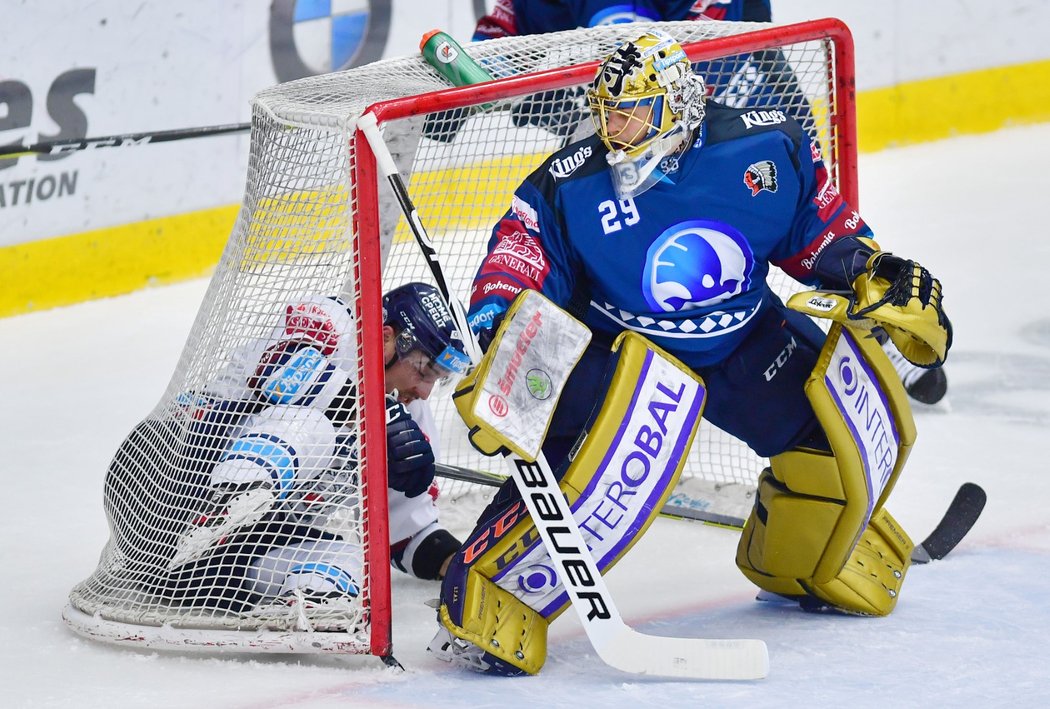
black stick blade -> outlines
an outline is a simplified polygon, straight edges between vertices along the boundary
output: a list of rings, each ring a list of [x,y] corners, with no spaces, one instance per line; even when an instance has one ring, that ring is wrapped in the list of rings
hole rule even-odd
[[[965,483],[960,488],[940,522],[930,534],[915,550],[912,556],[913,563],[925,563],[929,561],[942,559],[957,546],[975,524],[986,504],[987,496],[985,492],[979,485],[972,483]]]

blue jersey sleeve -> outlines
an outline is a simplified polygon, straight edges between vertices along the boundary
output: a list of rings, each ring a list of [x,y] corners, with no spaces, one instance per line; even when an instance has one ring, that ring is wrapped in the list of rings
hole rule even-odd
[[[471,290],[468,322],[472,330],[485,342],[484,335],[496,326],[516,296],[524,289],[538,290],[558,305],[567,306],[574,288],[576,271],[564,238],[564,226],[550,204],[554,197],[553,189],[544,189],[543,181],[535,176],[522,183],[514,193],[510,207],[493,229],[487,248],[487,253],[475,277]]]
[[[846,237],[857,236],[873,238],[872,232],[860,215],[840,194],[823,161],[819,147],[803,132],[793,158],[798,174],[800,188],[799,201],[789,234],[770,255],[771,262],[806,285],[820,286],[824,280],[815,268],[817,260],[831,244]],[[845,258],[851,257],[853,251],[846,249],[835,249],[836,255]],[[857,248],[864,248],[863,243],[852,239]],[[830,265],[824,262],[822,271],[826,272]]]

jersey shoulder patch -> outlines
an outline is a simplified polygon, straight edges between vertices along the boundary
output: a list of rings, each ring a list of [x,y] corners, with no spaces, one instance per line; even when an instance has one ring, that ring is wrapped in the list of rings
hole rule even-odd
[[[532,173],[529,179],[543,194],[550,196],[565,183],[603,171],[609,166],[605,157],[607,149],[597,136],[593,135],[572,143],[551,154],[544,163]]]
[[[779,132],[786,135],[794,145],[798,146],[802,139],[803,130],[799,123],[786,112],[776,108],[731,108],[710,100],[706,103],[707,143],[720,142],[768,132]]]

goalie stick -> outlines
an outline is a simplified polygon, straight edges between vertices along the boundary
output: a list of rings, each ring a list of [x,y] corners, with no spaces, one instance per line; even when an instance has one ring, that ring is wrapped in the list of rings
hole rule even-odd
[[[544,545],[556,566],[559,577],[594,649],[604,662],[623,671],[648,675],[693,679],[742,680],[764,678],[768,673],[768,650],[762,640],[673,638],[642,634],[626,625],[585,542],[568,502],[542,453],[530,462],[510,452],[505,461]],[[375,114],[367,111],[356,124],[370,144],[380,173],[388,179],[443,298],[448,306],[474,363],[481,360],[480,349],[468,325],[463,305],[450,293],[438,256],[413,204],[392,157],[380,134]]]
[[[936,527],[921,543],[916,545],[911,556],[912,564],[920,565],[944,558],[958,545],[977,521],[986,503],[986,493],[978,484],[968,482],[961,486]],[[747,522],[744,518],[720,514],[688,506],[665,504],[660,512],[661,516],[730,529],[742,530]],[[495,473],[480,471],[438,463],[435,468],[440,477],[488,486],[498,487],[506,481],[506,477]]]

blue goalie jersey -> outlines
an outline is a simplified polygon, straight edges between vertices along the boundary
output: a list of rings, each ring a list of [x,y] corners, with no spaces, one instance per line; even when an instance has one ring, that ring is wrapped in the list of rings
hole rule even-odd
[[[772,295],[765,281],[771,262],[807,285],[820,285],[813,267],[819,254],[833,241],[848,235],[872,235],[860,215],[841,198],[827,172],[819,148],[793,119],[779,110],[733,109],[708,101],[707,116],[692,146],[672,165],[665,165],[666,178],[634,199],[617,199],[608,168],[606,148],[595,136],[567,146],[550,157],[517,188],[508,211],[493,229],[485,258],[475,277],[470,298],[469,321],[476,333],[492,328],[521,289],[535,289],[582,319],[596,333],[612,337],[626,329],[640,332],[693,368],[721,362],[741,342]]]

